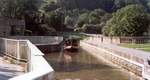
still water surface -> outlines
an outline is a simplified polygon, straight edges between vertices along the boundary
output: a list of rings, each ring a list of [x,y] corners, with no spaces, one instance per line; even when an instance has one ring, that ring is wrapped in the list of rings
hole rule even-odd
[[[52,67],[54,68],[55,72],[55,76],[54,80],[142,80],[138,78],[133,75],[130,74],[126,72],[119,68],[117,68],[105,63],[104,61],[100,60],[97,59],[85,51],[81,50],[76,54],[78,55],[74,56],[73,61],[72,63],[68,64],[60,63],[58,62],[59,54],[60,53],[56,53],[46,54],[45,57]]]

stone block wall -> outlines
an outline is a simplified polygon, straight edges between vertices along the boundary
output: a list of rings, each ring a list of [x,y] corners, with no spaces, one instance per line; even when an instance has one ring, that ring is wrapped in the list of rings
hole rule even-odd
[[[81,42],[81,48],[85,50],[91,54],[98,58],[100,58],[111,64],[113,63],[114,64],[127,70],[134,73],[139,76],[142,76],[142,73],[143,67],[139,65],[135,64],[132,62],[119,56],[113,55],[113,53],[102,48],[100,48],[96,47],[84,42]]]

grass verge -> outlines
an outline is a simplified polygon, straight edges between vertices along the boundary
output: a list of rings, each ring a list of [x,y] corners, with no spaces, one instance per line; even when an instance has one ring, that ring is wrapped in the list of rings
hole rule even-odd
[[[146,43],[144,44],[120,44],[119,46],[130,48],[141,50],[150,52],[150,43]]]

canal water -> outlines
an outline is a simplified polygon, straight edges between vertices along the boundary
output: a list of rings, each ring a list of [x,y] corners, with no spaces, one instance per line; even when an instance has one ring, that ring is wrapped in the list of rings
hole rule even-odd
[[[54,80],[142,80],[136,77],[136,76],[125,71],[121,69],[110,65],[105,63],[104,61],[97,59],[85,51],[81,50],[77,53],[75,54],[78,54],[73,57],[73,61],[72,62],[68,64],[61,62],[58,61],[59,55],[59,53],[54,53],[46,54],[45,57],[49,63],[53,68],[55,71],[55,75]]]

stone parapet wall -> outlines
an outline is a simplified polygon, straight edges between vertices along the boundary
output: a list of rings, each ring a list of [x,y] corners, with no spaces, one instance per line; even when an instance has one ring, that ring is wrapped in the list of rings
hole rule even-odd
[[[98,58],[102,58],[103,59],[109,63],[113,64],[111,63],[113,63],[125,69],[134,73],[139,76],[143,76],[142,75],[143,66],[135,64],[134,63],[134,62],[128,60],[123,58],[124,57],[116,56],[118,55],[113,55],[113,53],[108,51],[103,48],[96,47],[84,42],[81,42],[81,45],[80,45],[82,49],[86,50],[88,52]]]
[[[53,44],[51,45],[56,44],[58,44],[62,42],[63,41],[63,37],[57,36],[9,36],[8,38],[20,40],[28,40],[32,42],[33,44],[38,45],[42,45],[47,44],[45,45],[49,44]]]
[[[19,60],[17,61],[27,62],[28,57],[27,44],[25,40],[20,40],[20,41],[12,39],[0,38],[0,45],[1,43],[0,48],[1,54],[3,54],[14,59]]]
[[[9,38],[20,40],[24,40],[22,39],[28,40],[32,42],[34,44],[44,53],[49,53],[53,52],[60,51],[61,47],[61,43],[63,42],[63,37],[57,36],[10,36]],[[25,48],[21,48],[23,49]],[[20,50],[22,51],[24,50]]]
[[[110,37],[102,36],[101,38],[100,36],[100,41],[102,37],[103,39],[102,43],[110,43],[115,44],[128,43],[135,43],[139,44],[148,43],[150,42],[150,37],[146,36],[144,37]]]
[[[93,38],[98,40],[102,43],[108,43],[115,44],[128,43],[136,43],[141,44],[146,43],[150,43],[150,36],[140,36],[136,37],[134,36],[130,37],[126,36],[127,37],[123,36],[125,37],[122,36],[118,37],[110,37],[101,35],[93,34],[83,34],[86,35],[90,36],[90,38],[93,37]]]
[[[33,44],[28,40],[18,40],[12,39],[0,38],[0,47],[1,55],[6,55],[6,58],[10,60],[10,61],[14,61],[13,64],[18,64],[22,65],[20,63],[24,62],[24,65],[22,64],[24,66],[25,70],[26,73],[22,75],[13,77],[14,78],[8,79],[11,80],[52,80],[53,78],[54,71],[53,69],[44,58],[44,54]]]

